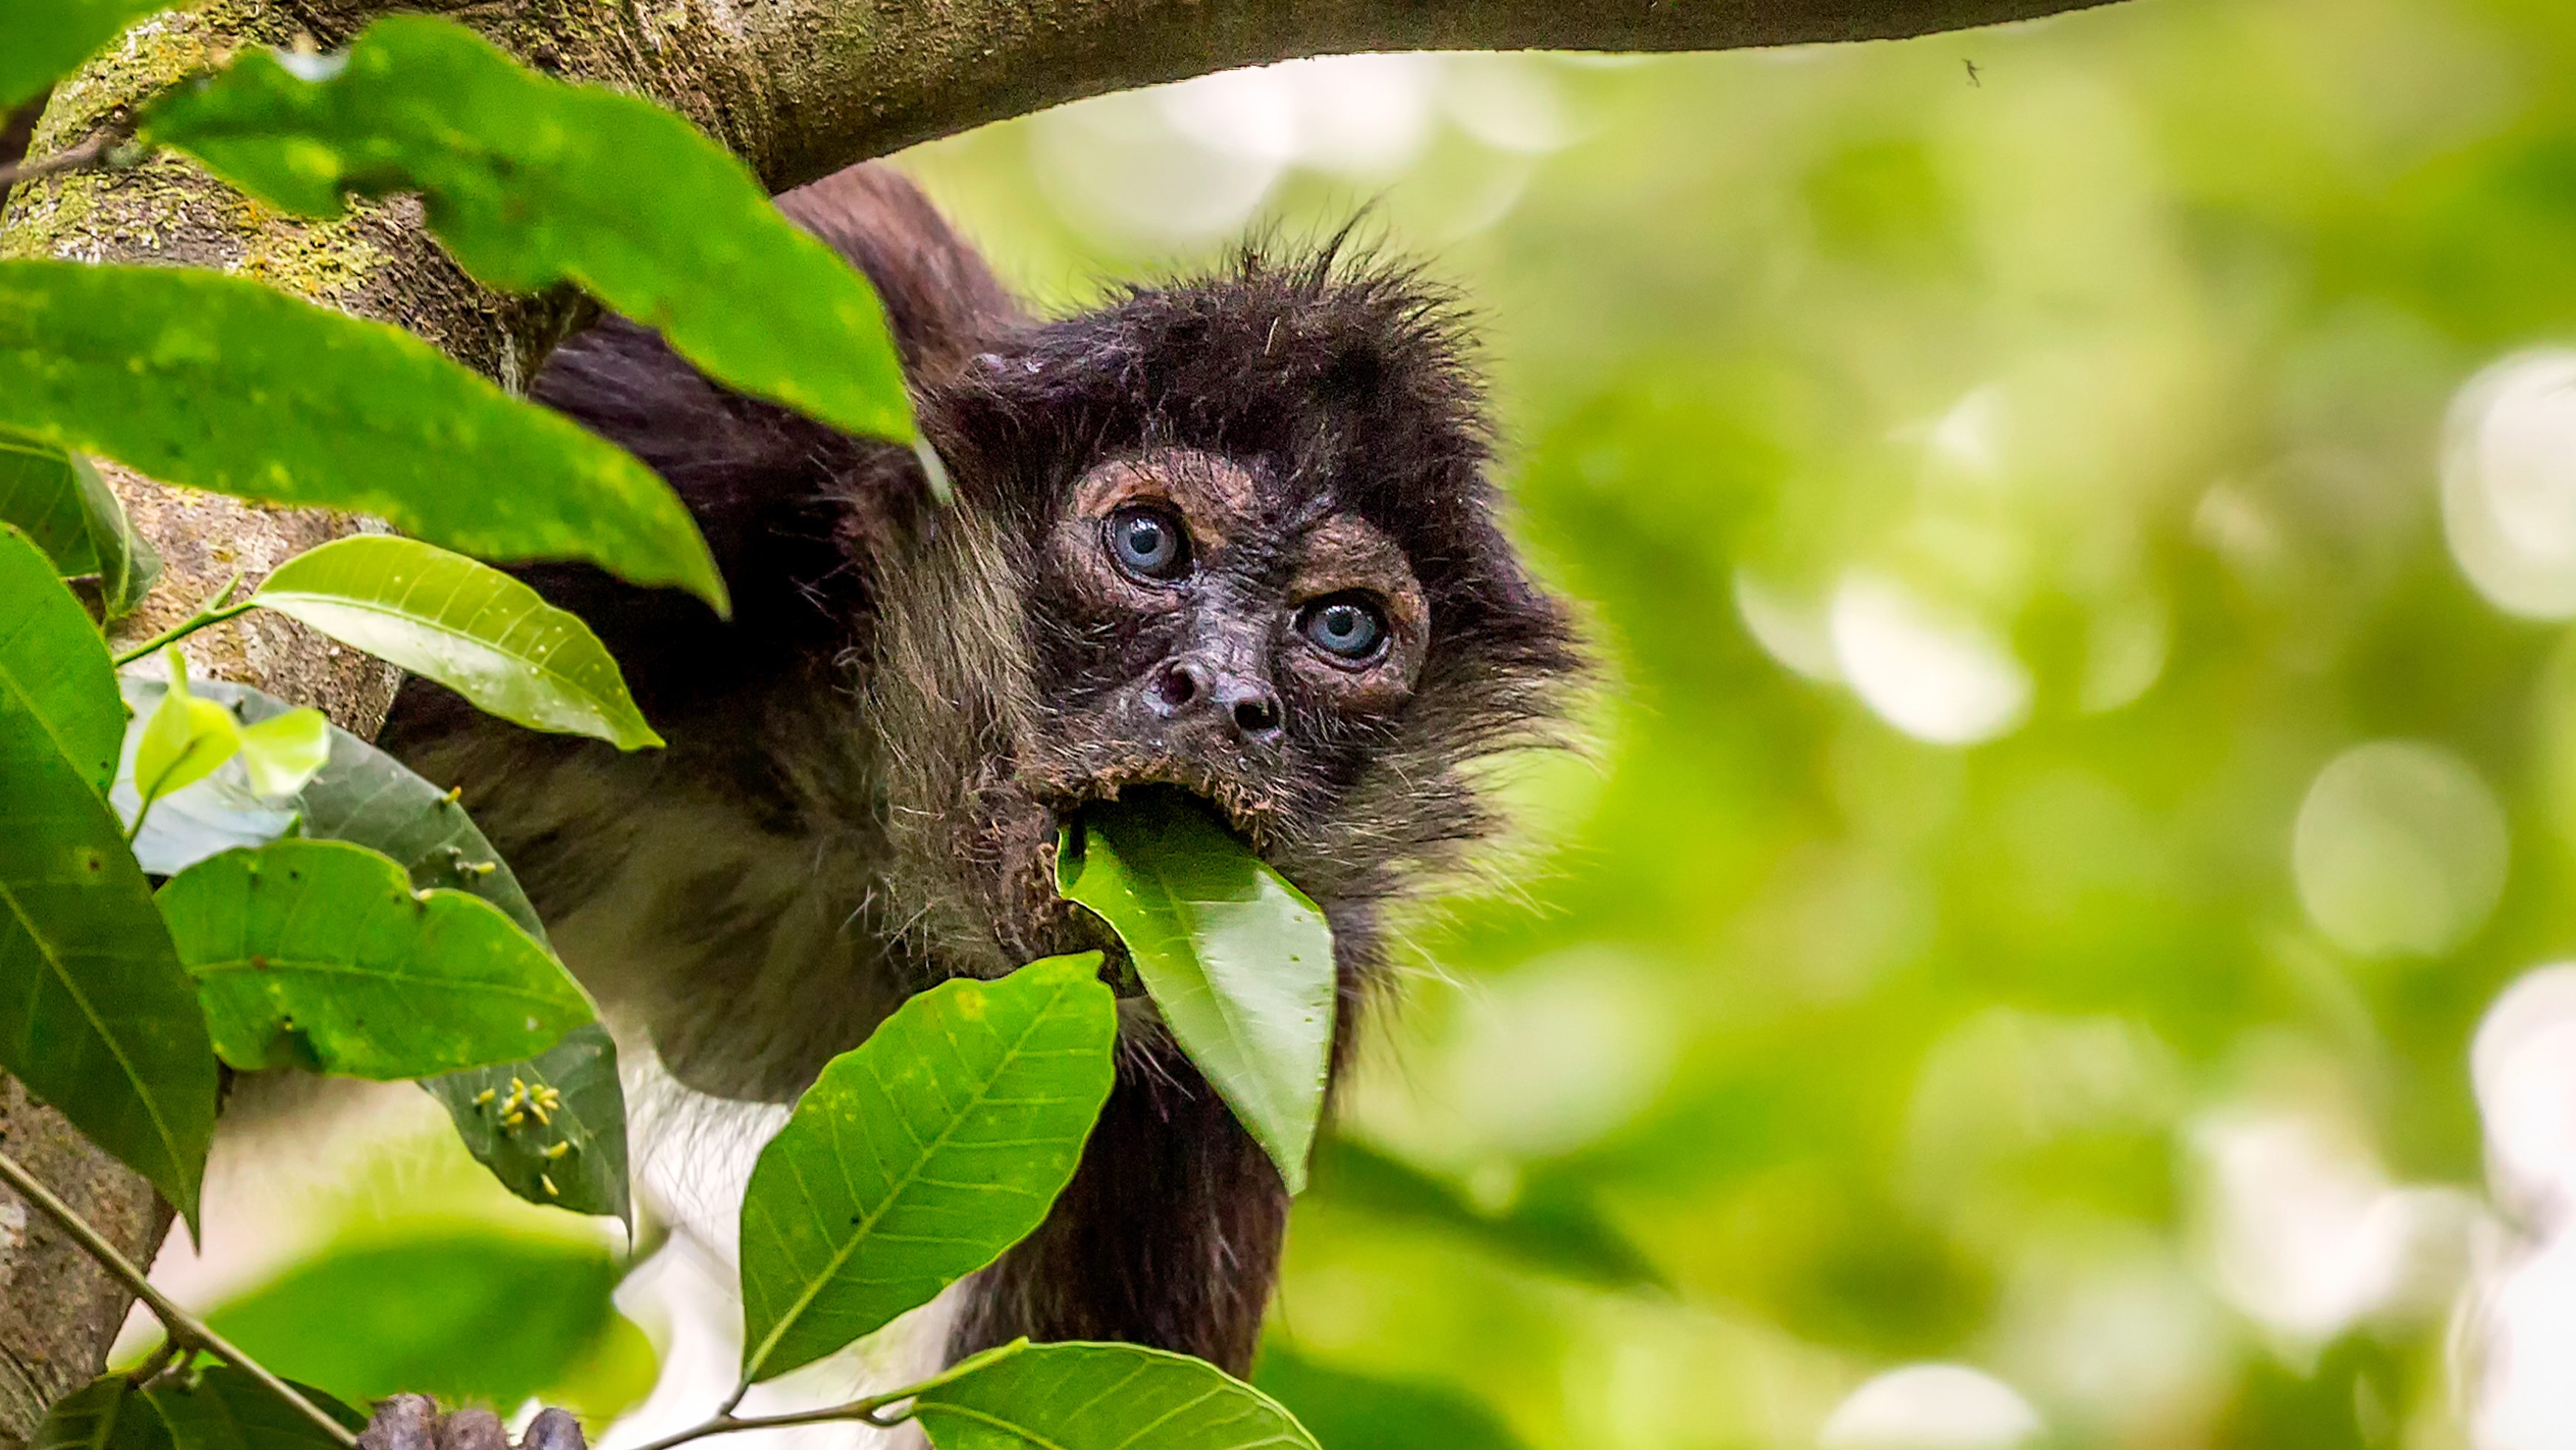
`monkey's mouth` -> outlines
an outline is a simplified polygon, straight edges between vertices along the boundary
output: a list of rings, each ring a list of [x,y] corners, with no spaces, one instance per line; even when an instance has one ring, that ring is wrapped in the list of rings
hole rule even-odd
[[[1107,923],[1059,894],[1058,855],[1069,829],[1078,834],[1087,813],[1142,792],[1167,791],[1190,797],[1266,861],[1277,833],[1270,815],[1250,792],[1214,772],[1171,760],[1121,762],[1119,767],[1044,782],[1021,797],[1035,808],[1021,817],[1016,849],[1005,845],[1005,899],[1017,902],[1015,927],[1004,928],[1005,950],[1023,959],[1086,950],[1105,950],[1115,964],[1125,960],[1125,949]]]
[[[1144,791],[1169,791],[1189,797],[1266,862],[1296,880],[1279,859],[1294,852],[1289,823],[1289,799],[1248,764],[1202,760],[1184,753],[1076,729],[1059,734],[1022,755],[1011,777],[994,783],[969,858],[981,858],[998,910],[988,919],[996,932],[997,961],[1024,962],[1038,957],[1102,948],[1117,962],[1125,956],[1108,924],[1060,895],[1057,866],[1067,827],[1079,827],[1086,815]]]
[[[1097,773],[1043,792],[1039,799],[1050,815],[1051,836],[1070,824],[1077,823],[1085,811],[1139,791],[1172,792],[1188,796],[1214,812],[1232,832],[1250,845],[1254,852],[1268,859],[1276,830],[1273,811],[1249,789],[1215,771],[1176,760],[1157,760]]]

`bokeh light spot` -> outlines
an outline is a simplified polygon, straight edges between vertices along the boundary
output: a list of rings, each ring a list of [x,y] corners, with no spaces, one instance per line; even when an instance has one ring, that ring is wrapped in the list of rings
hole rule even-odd
[[[1748,570],[1739,569],[1734,576],[1734,598],[1740,619],[1756,643],[1775,660],[1804,677],[1825,682],[1840,682],[1841,676],[1824,613]]]
[[[1950,1364],[1919,1364],[1884,1373],[1862,1385],[1837,1407],[1818,1435],[1823,1450],[2006,1450],[2036,1440],[2043,1427],[2039,1415],[2019,1392],[1996,1377],[1970,1367]]]
[[[2241,1312],[2305,1349],[2321,1346],[2368,1314],[2434,1312],[2459,1286],[2475,1203],[2454,1189],[2393,1185],[2375,1155],[2341,1115],[2275,1105],[2237,1105],[2212,1114],[2194,1134],[2209,1177],[2208,1234],[2219,1291]]]
[[[2486,369],[2461,388],[2449,410],[2442,481],[2443,513],[2451,551],[2475,587],[2499,608],[2523,616],[2554,619],[2576,616],[2576,349],[2547,349],[2516,354]]]
[[[2383,741],[2358,746],[2333,759],[2315,778],[2297,815],[2292,860],[2300,899],[2317,927],[2342,948],[2364,955],[2435,955],[2460,943],[2481,925],[2496,904],[2506,874],[2508,847],[2505,818],[2492,793],[2468,765],[2441,748],[2417,742]]]
[[[2474,1040],[2471,1056],[2472,1077],[2492,1153],[2491,1166],[2502,1187],[2522,1198],[2576,1200],[2576,963],[2559,963],[2533,970],[2508,988],[2490,1008]]]
[[[1879,576],[1855,573],[1836,590],[1829,612],[1830,635],[1841,672],[1866,705],[1900,731],[1934,744],[1969,745],[2003,735],[2026,719],[2033,691],[2029,674],[1999,639],[1973,621],[1941,614],[1904,587]]]

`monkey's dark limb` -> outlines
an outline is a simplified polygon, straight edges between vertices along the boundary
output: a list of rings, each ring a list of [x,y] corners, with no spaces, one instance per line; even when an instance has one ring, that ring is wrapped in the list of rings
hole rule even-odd
[[[948,1345],[952,1361],[1025,1335],[1034,1341],[1112,1339],[1200,1356],[1238,1375],[1248,1373],[1283,1244],[1289,1198],[1275,1168],[1218,1095],[1178,1051],[1167,1047],[1128,1055],[1078,1171],[1042,1227],[976,1280]]]
[[[443,1416],[429,1397],[405,1393],[380,1402],[368,1429],[359,1436],[359,1450],[514,1450],[500,1421],[489,1409],[467,1409]],[[561,1408],[542,1411],[529,1426],[515,1450],[588,1450],[578,1419]]]
[[[30,143],[34,127],[42,111],[46,97],[40,96],[27,102],[14,111],[0,116],[0,168],[10,167],[23,158]],[[0,184],[0,191],[5,191],[5,184]]]

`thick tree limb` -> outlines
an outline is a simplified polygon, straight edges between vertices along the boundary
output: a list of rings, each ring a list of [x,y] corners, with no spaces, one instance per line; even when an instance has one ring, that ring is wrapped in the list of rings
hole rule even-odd
[[[455,11],[546,68],[627,84],[679,107],[749,160],[775,190],[926,140],[1096,94],[1242,66],[1316,55],[1424,49],[1673,52],[1894,38],[2022,20],[2109,4],[2110,0],[1441,0],[735,0],[627,8],[569,0],[431,0],[419,7]],[[280,6],[326,43],[343,39],[383,6],[378,0],[304,0]]]
[[[800,184],[868,156],[1083,97],[1245,65],[1316,55],[1409,50],[1564,50],[1674,52],[1901,37],[2030,18],[2102,4],[2107,0],[1582,0],[958,0],[904,5],[792,0],[737,9],[766,107],[767,146],[752,155],[774,187]]]
[[[2084,9],[2101,0],[1075,0],[411,0],[407,8],[452,12],[543,69],[643,92],[691,116],[780,190],[919,141],[1089,95],[1249,64],[1320,54],[1433,48],[1676,51],[1897,37]],[[250,205],[185,162],[164,158],[133,170],[46,175],[17,187],[0,216],[0,255],[186,263],[238,272],[354,314],[398,322],[506,385],[525,381],[573,314],[567,297],[503,298],[473,284],[429,241],[412,205],[369,207],[338,223],[305,224]],[[54,156],[118,126],[143,101],[243,44],[342,43],[393,0],[210,0],[148,21],[56,91],[33,135],[31,156]],[[0,1450],[20,1450],[47,1402],[95,1375],[128,1300],[110,1279],[86,1266],[0,1189]],[[168,563],[163,583],[123,634],[139,640],[181,616],[237,567],[257,577],[295,551],[355,527],[354,520],[262,509],[216,496],[180,493],[113,469],[114,484]],[[371,734],[391,696],[392,672],[266,617],[193,637],[185,647],[197,669],[326,708],[342,726]],[[146,1186],[0,1079],[0,1140],[134,1256],[144,1257],[169,1220]],[[0,160],[14,153],[17,118],[0,116]]]

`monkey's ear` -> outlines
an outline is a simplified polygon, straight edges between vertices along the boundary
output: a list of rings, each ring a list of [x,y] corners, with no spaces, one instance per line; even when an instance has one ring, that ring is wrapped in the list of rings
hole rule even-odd
[[[997,336],[1027,321],[1022,309],[995,277],[982,257],[951,227],[914,183],[883,163],[864,163],[780,196],[778,203],[783,212],[843,255],[869,278],[882,300],[901,356],[917,387],[950,377]]]

